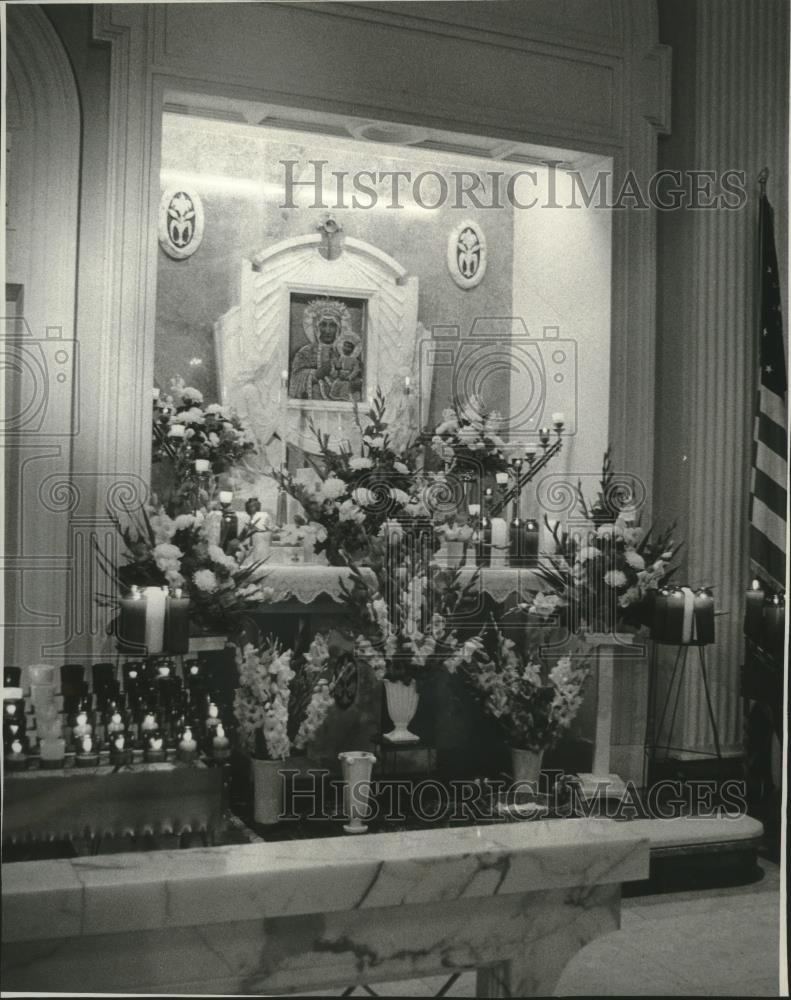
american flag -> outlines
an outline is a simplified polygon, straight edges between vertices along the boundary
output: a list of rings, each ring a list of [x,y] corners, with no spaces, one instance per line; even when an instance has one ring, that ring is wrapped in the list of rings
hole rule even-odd
[[[773,226],[773,211],[766,196],[762,192],[759,211],[760,255],[760,336],[759,355],[760,371],[754,428],[750,506],[750,558],[753,574],[778,590],[785,588],[786,567],[787,469],[787,382],[778,269]]]

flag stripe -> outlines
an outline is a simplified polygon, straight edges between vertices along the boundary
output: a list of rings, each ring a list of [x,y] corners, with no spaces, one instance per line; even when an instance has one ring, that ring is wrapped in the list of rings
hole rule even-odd
[[[754,471],[753,492],[755,498],[765,504],[772,512],[784,521],[786,516],[787,498],[786,490],[775,480],[757,467]]]
[[[761,395],[761,412],[766,414],[773,421],[783,427],[787,427],[787,409],[784,397],[778,395],[766,386],[762,386],[760,391]]]
[[[785,554],[784,550],[776,546],[754,526],[750,526],[750,549],[753,554],[751,560],[751,569],[754,574],[771,583],[779,589],[785,587]]]
[[[761,532],[776,546],[783,551],[785,547],[786,531],[786,524],[784,519],[779,517],[758,497],[753,494],[752,515],[753,525]]]
[[[758,419],[758,427],[757,436],[759,441],[785,460],[787,455],[787,440],[786,429],[768,416],[765,412],[760,412]]]
[[[787,464],[785,458],[767,447],[761,442],[754,442],[753,466],[774,479],[779,483],[786,483],[787,475]]]

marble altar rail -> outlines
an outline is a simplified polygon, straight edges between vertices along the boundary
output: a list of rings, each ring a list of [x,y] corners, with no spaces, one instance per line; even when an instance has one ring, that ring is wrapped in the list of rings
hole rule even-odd
[[[275,994],[478,969],[478,995],[494,997],[550,993],[565,964],[585,943],[620,926],[620,883],[648,877],[649,841],[624,824],[584,819],[388,834],[12,864],[3,867],[2,973],[5,990],[36,991]]]

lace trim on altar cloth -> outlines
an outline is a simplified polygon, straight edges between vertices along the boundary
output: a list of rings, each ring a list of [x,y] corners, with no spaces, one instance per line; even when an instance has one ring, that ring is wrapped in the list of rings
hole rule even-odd
[[[350,570],[345,567],[301,564],[292,566],[273,566],[265,568],[260,578],[260,586],[272,591],[267,600],[273,603],[294,599],[307,606],[322,595],[337,600],[342,596],[341,581],[349,582]],[[479,590],[500,604],[513,596],[519,597],[545,590],[546,584],[534,570],[505,567],[487,567],[480,570]],[[372,570],[364,566],[361,571],[372,586],[376,587],[376,578]],[[475,567],[463,567],[462,572],[462,582],[466,583],[474,572]]]

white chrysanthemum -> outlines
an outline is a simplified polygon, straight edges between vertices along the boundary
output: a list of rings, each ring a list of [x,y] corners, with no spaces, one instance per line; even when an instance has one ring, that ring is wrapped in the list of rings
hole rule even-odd
[[[595,546],[586,546],[581,548],[577,557],[579,562],[584,564],[587,561],[600,557],[602,552]]]
[[[623,538],[623,529],[616,524],[608,524],[601,524],[597,529],[597,535],[601,538]]]
[[[349,460],[349,465],[352,470],[358,471],[372,468],[373,463],[371,459],[367,457],[354,457]]]
[[[191,528],[196,525],[197,521],[196,517],[191,514],[180,514],[175,518],[173,523],[174,527],[174,532]]]
[[[376,504],[376,496],[374,492],[369,489],[362,487],[358,487],[352,491],[351,495],[352,499],[358,506],[363,507],[372,506]]]
[[[202,393],[194,387],[188,387],[183,388],[181,391],[181,395],[184,400],[188,399],[197,403],[202,403],[204,398]]]
[[[211,593],[217,590],[218,586],[218,582],[214,573],[208,569],[200,569],[193,574],[193,581],[197,588],[207,593]]]
[[[226,568],[235,568],[237,564],[235,558],[226,554],[222,548],[218,545],[210,544],[208,547],[208,554],[210,559],[215,563]]]
[[[345,483],[337,476],[331,475],[321,484],[320,493],[323,499],[334,500],[344,494],[347,488]]]
[[[643,570],[645,567],[645,562],[643,557],[637,552],[631,549],[626,551],[625,556],[625,560],[630,567],[636,570]]]
[[[409,475],[409,468],[403,463],[398,461],[394,461],[393,466],[394,470],[400,474],[405,475]]]
[[[409,495],[403,490],[391,487],[389,490],[389,495],[398,503],[403,506],[405,506],[409,503],[410,499]]]
[[[627,581],[625,574],[619,570],[609,570],[604,576],[604,582],[609,586],[613,588],[618,588],[624,586]]]
[[[341,504],[339,508],[339,517],[340,521],[352,521],[359,524],[365,522],[365,513],[353,500],[349,499]]]

